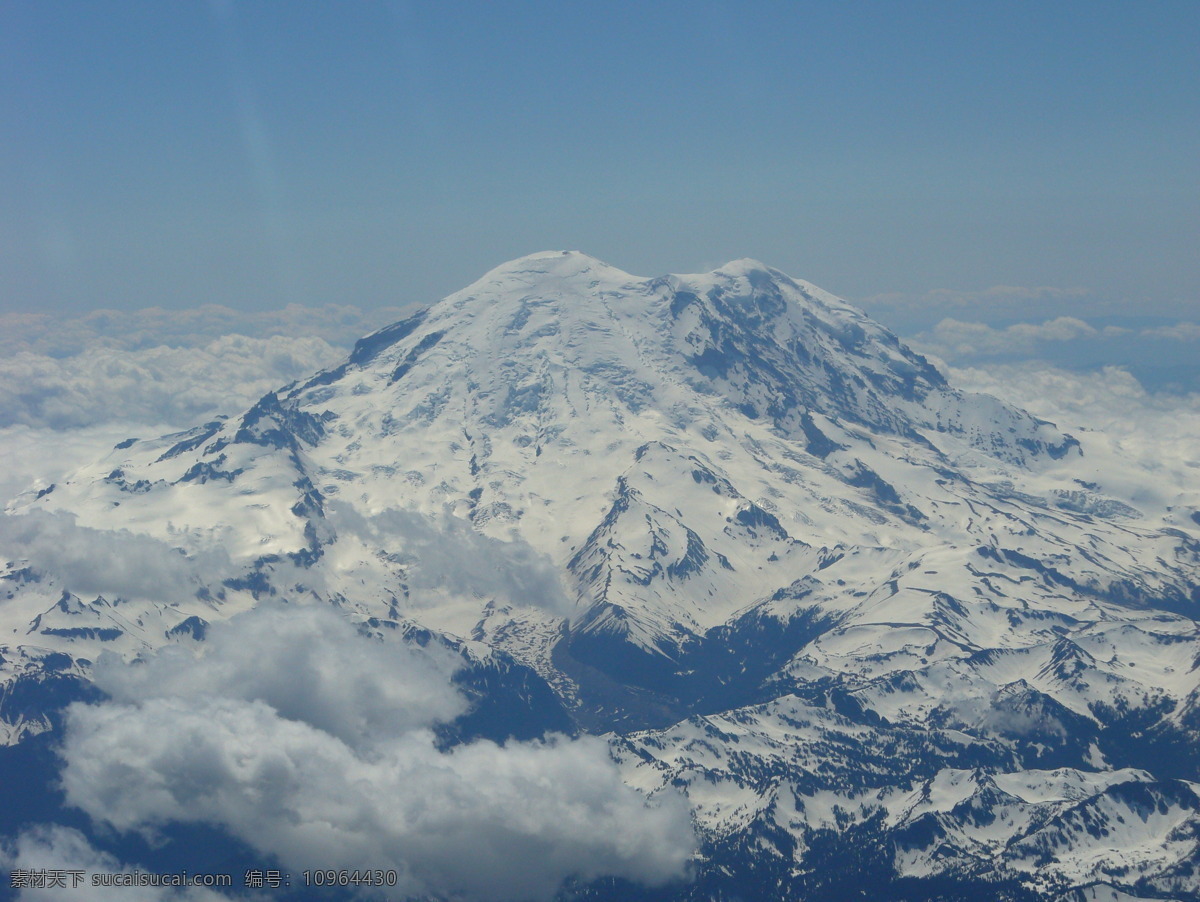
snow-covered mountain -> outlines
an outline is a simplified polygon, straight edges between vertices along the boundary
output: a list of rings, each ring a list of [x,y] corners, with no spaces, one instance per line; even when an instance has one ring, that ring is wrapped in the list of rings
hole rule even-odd
[[[859,873],[876,888],[918,885],[1011,898],[1103,898],[1104,892],[1200,899],[1200,725],[1200,541],[1170,515],[1121,496],[1071,435],[989,396],[963,394],[885,329],[834,296],[747,259],[706,274],[637,278],[575,251],[518,258],[411,318],[361,339],[345,363],[267,395],[246,413],[168,437],[131,439],[64,483],[25,494],[7,513],[30,537],[3,570],[0,726],[10,744],[53,727],[55,706],[85,691],[90,666],[105,649],[132,657],[169,643],[203,641],[206,627],[272,596],[332,604],[380,635],[429,631],[499,678],[478,683],[508,694],[507,716],[608,733],[630,783],[652,792],[673,785],[686,791],[706,845],[696,881],[679,898],[723,892],[839,898],[828,868],[853,847]],[[100,548],[134,548],[154,577],[137,584],[71,558],[71,543]]]

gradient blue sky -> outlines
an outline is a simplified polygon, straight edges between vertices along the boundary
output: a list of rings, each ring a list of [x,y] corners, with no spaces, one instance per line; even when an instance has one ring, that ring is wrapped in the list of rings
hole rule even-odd
[[[640,275],[705,269],[749,255],[852,299],[1005,285],[1087,290],[1062,296],[1065,312],[1111,314],[1128,302],[1147,314],[1179,319],[1200,306],[1200,14],[1198,2],[716,2],[602,3],[170,2],[5,0],[0,18],[0,310],[61,311],[218,303],[248,310],[336,302],[364,306],[434,300],[507,259],[547,248],[578,248]]]

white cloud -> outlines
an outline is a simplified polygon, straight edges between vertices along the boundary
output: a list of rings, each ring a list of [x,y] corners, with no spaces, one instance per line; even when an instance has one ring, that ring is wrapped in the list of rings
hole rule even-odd
[[[192,598],[201,586],[218,582],[223,574],[233,575],[233,569],[226,552],[215,547],[187,555],[158,539],[124,530],[103,530],[77,525],[74,514],[36,510],[20,515],[0,514],[0,555],[11,561],[25,561],[36,570],[58,577],[74,592],[119,597],[175,601]]]
[[[92,902],[217,902],[230,898],[204,887],[109,886],[92,884],[95,875],[101,882],[114,875],[148,874],[144,868],[127,865],[105,852],[95,849],[84,835],[77,830],[56,825],[41,825],[27,830],[5,845],[0,845],[0,863],[6,870],[54,872],[83,871],[82,884],[75,886],[75,877],[68,873],[62,875],[66,885],[20,890],[15,898],[32,902],[76,902],[82,898]]]
[[[1114,366],[1080,374],[1039,362],[1021,363],[950,369],[951,382],[964,389],[996,395],[1058,425],[1081,440],[1085,456],[1068,479],[1083,475],[1103,485],[1109,493],[1176,526],[1195,529],[1191,513],[1200,509],[1200,396],[1148,392],[1128,371]]]
[[[153,699],[200,701],[214,696],[265,702],[282,718],[305,722],[355,749],[459,716],[467,705],[450,680],[461,659],[445,648],[366,640],[329,608],[264,604],[249,614],[212,624],[198,652],[190,646],[169,646],[159,650],[148,664],[130,667],[115,656],[103,656],[94,669],[94,682],[116,702],[135,705]]]
[[[184,348],[203,347],[218,338],[233,335],[264,339],[280,336],[288,338],[318,338],[336,347],[347,347],[366,333],[410,315],[412,307],[388,307],[365,311],[350,305],[329,305],[317,308],[292,305],[280,310],[247,313],[215,304],[180,310],[149,308],[136,311],[98,310],[76,317],[47,314],[17,313],[0,314],[0,354],[5,358],[24,351],[57,358],[76,356],[91,348],[137,351],[159,347]]]
[[[1138,380],[1126,370],[1112,366],[1089,372],[1072,372],[1041,362],[1034,361],[1017,364],[1001,364],[950,369],[950,377],[963,390],[987,392],[1021,405],[1037,415],[1060,420],[1068,427],[1112,432],[1116,437],[1140,433],[1146,440],[1194,434],[1200,414],[1200,395],[1180,395],[1147,392]]]
[[[1021,323],[1009,327],[1004,331],[1036,341],[1068,341],[1083,337],[1093,337],[1098,334],[1097,330],[1084,321],[1070,317],[1060,317],[1039,324]]]
[[[922,334],[911,340],[914,347],[924,353],[930,353],[951,361],[965,358],[1010,355],[1032,355],[1042,342],[1065,342],[1099,337],[1104,334],[1084,321],[1071,317],[1059,317],[1040,323],[1019,323],[1000,329],[978,322],[966,322],[950,318],[942,319],[931,332]]]
[[[1002,321],[1029,320],[1035,317],[1049,318],[1078,316],[1086,311],[1088,315],[1120,315],[1126,311],[1128,304],[1119,304],[1097,296],[1087,288],[1072,287],[997,285],[977,290],[937,289],[921,292],[890,292],[853,300],[862,308],[894,329],[905,335],[930,330],[932,325],[945,318],[963,320],[969,312],[972,318],[992,323]]]
[[[410,568],[406,579],[413,589],[438,589],[457,596],[493,597],[514,603],[536,606],[562,617],[569,616],[573,606],[564,593],[552,560],[515,536],[508,541],[493,538],[476,531],[470,522],[447,511],[435,519],[414,511],[391,509],[365,517],[346,504],[334,502],[327,505],[331,521],[340,535],[353,534],[368,542],[371,547],[399,549],[400,558]]]
[[[114,700],[96,705],[72,705],[67,714],[62,781],[68,802],[120,831],[150,831],[172,821],[211,822],[291,868],[398,868],[402,874],[400,892],[474,899],[550,899],[563,879],[611,874],[654,885],[683,876],[695,844],[685,801],[673,794],[651,803],[623,782],[603,740],[593,737],[498,744],[483,740],[441,751],[426,724],[459,711],[462,704],[434,687],[447,680],[446,663],[422,649],[395,649],[366,638],[328,610],[282,607],[252,611],[213,631],[202,657],[186,662],[178,649],[127,671],[110,662],[97,675]]]
[[[60,359],[25,351],[0,360],[0,427],[16,425],[69,429],[115,421],[190,425],[217,414],[243,410],[268,391],[336,362],[344,353],[319,338],[250,338],[235,335],[215,339],[202,347],[176,348],[162,346],[133,351],[92,346],[73,357]]]
[[[129,437],[161,435],[173,431],[170,426],[147,426],[105,423],[96,426],[60,431],[21,425],[0,429],[0,459],[4,462],[0,472],[0,508],[19,493],[34,487],[39,489],[63,480],[65,475],[80,467],[100,459],[112,449],[115,444]]]
[[[930,330],[914,336],[909,341],[917,351],[954,363],[963,363],[982,358],[1007,358],[1053,356],[1062,352],[1051,345],[1063,346],[1072,343],[1107,349],[1108,353],[1161,358],[1158,342],[1167,341],[1184,343],[1200,340],[1200,324],[1180,322],[1172,326],[1135,329],[1111,326],[1100,329],[1076,317],[1060,316],[1040,323],[1022,322],[999,328],[980,322],[969,322],[951,318],[943,318]]]
[[[1143,330],[1142,335],[1151,338],[1159,338],[1185,342],[1192,342],[1200,340],[1200,324],[1189,322],[1180,322],[1170,326],[1164,326]]]
[[[284,309],[251,314],[213,305],[187,310],[148,309],[132,312],[101,310],[77,317],[22,313],[0,314],[0,428],[20,424],[64,430],[117,421],[188,426],[214,414],[239,412],[268,391],[339,361],[359,337],[412,313],[412,308],[390,307],[364,311],[352,306],[303,307],[293,304]]]

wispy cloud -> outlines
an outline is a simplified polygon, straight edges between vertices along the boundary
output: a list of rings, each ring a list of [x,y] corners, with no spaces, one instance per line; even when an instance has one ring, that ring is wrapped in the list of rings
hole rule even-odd
[[[1152,338],[1161,338],[1184,342],[1191,342],[1200,341],[1200,324],[1191,322],[1180,322],[1171,326],[1162,326],[1143,330],[1141,334],[1145,337]]]
[[[4,463],[0,470],[0,509],[19,493],[35,487],[40,489],[59,481],[69,472],[100,459],[122,440],[139,435],[156,435],[172,431],[165,423],[162,427],[143,427],[107,423],[94,426],[68,430],[55,430],[18,425],[0,429],[0,458]]]
[[[329,506],[329,515],[340,536],[354,535],[367,542],[369,548],[393,548],[409,569],[406,582],[420,595],[422,590],[442,590],[453,595],[491,597],[518,604],[540,607],[557,616],[570,616],[572,604],[565,595],[552,560],[515,536],[507,541],[490,537],[477,531],[468,521],[445,512],[439,517],[432,517],[413,511],[390,509],[366,517],[346,504],[334,501]]]
[[[467,703],[450,681],[461,660],[445,647],[367,640],[328,607],[264,605],[252,613],[212,624],[199,658],[191,646],[166,646],[144,665],[128,666],[113,656],[103,657],[94,668],[94,680],[115,702],[137,706],[154,699],[201,703],[206,699],[222,697],[264,702],[280,717],[308,724],[356,750],[452,719],[465,711]]]
[[[200,586],[219,583],[222,576],[234,574],[228,555],[218,547],[206,548],[187,556],[167,543],[149,536],[122,530],[105,530],[78,525],[73,513],[36,511],[18,515],[0,514],[0,551],[7,560],[25,561],[36,570],[53,575],[72,591],[83,594],[171,601],[193,600]]]
[[[1195,323],[1197,301],[1184,297],[1154,301],[1077,286],[1044,286],[996,285],[980,289],[939,289],[917,292],[890,292],[851,300],[897,333],[931,345],[948,343],[951,339],[970,340],[970,346],[990,349],[1005,344],[1013,346],[1013,352],[1025,353],[1030,341],[1063,342],[1075,339],[1085,343],[1123,335],[1120,326],[1136,334],[1133,340],[1144,345],[1162,339],[1187,339],[1198,327]],[[1079,330],[1064,337],[1063,327],[1070,323]],[[1172,324],[1166,317],[1176,318],[1178,325]]]

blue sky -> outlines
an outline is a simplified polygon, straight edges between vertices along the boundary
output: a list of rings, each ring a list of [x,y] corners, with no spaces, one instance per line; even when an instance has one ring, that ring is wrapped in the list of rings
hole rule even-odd
[[[997,311],[978,304],[965,318],[1004,324],[1042,311],[1087,317],[1130,312],[1173,322],[1193,314],[1200,297],[1200,4],[1194,2],[514,3],[121,2],[8,0],[0,15],[0,310],[79,312],[217,303],[250,310],[301,304],[395,305],[437,299],[507,259],[544,248],[578,248],[640,275],[704,269],[749,255],[869,306],[880,294],[913,299],[878,308],[900,328],[928,327],[916,310],[932,290],[979,292],[996,285],[1055,289],[1057,300]]]

